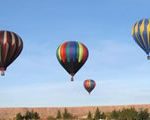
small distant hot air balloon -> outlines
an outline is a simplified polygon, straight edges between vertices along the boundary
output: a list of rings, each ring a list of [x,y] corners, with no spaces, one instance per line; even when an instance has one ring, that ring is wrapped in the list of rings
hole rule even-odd
[[[150,19],[143,19],[135,23],[132,29],[132,35],[137,44],[144,50],[147,55],[147,58],[150,59],[149,52],[150,54]]]
[[[0,31],[0,72],[3,77],[4,73],[4,72],[11,63],[18,57],[21,52],[23,48],[23,42],[22,40],[16,33],[8,31]]]
[[[88,50],[87,48],[83,43],[75,41],[68,41],[66,42],[65,42],[62,44],[57,48],[57,53],[56,51],[57,58],[59,62],[68,73],[72,76],[71,81],[73,81],[73,77],[77,72],[84,64],[86,61],[88,57]]]
[[[95,88],[96,84],[96,82],[94,80],[88,79],[86,81],[85,79],[83,86],[84,84],[84,88],[88,91],[89,95],[94,88]]]

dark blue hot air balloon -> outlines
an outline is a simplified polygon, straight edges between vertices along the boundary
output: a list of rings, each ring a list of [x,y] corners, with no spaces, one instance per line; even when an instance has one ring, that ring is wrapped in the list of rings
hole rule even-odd
[[[143,19],[141,20],[136,22],[133,27],[132,30],[132,35],[137,44],[144,50],[147,55],[147,58],[150,59],[149,52],[150,54],[150,19]]]

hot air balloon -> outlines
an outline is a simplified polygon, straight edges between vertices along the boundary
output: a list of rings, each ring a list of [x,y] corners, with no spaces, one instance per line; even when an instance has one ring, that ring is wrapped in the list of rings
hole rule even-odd
[[[96,84],[96,82],[94,80],[88,79],[86,81],[85,79],[83,86],[84,84],[84,88],[88,91],[89,95],[94,88],[95,88]]]
[[[21,52],[23,48],[23,42],[22,40],[16,33],[8,31],[0,31],[0,72],[3,77],[4,73],[4,72],[11,63],[18,57]]]
[[[88,57],[88,50],[87,48],[83,43],[75,41],[69,41],[65,42],[62,44],[57,48],[57,53],[56,51],[57,58],[59,62],[63,67],[72,77],[71,76],[71,81],[73,81],[73,77],[77,72],[84,64],[86,61]]]
[[[144,50],[147,55],[147,58],[150,59],[149,53],[150,51],[150,19],[143,19],[135,23],[132,29],[132,35],[137,44]]]

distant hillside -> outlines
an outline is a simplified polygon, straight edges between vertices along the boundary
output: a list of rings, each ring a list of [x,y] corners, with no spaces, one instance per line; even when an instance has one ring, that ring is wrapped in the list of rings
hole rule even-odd
[[[42,120],[47,120],[45,119],[49,116],[56,116],[58,110],[60,110],[62,113],[64,109],[64,107],[46,107],[44,108],[0,108],[0,119],[4,119],[6,120],[13,119],[16,115],[17,113],[21,112],[22,114],[26,112],[27,110],[31,111],[33,110],[34,112],[38,112]],[[147,108],[149,111],[150,113],[150,104],[146,104],[148,105],[126,105],[110,106],[99,106],[97,107],[101,110],[100,111],[106,112],[110,112],[114,110],[114,109],[117,110],[125,108],[128,108],[133,107],[137,110],[142,109],[140,108],[145,109]],[[76,115],[80,117],[87,115],[88,111],[94,112],[96,110],[97,106],[93,106],[95,107],[66,107],[68,111],[74,115]]]

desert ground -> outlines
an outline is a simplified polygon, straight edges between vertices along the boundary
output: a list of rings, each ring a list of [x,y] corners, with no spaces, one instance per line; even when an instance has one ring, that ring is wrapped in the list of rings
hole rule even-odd
[[[105,112],[105,113],[110,112],[114,110],[120,110],[124,108],[129,108],[133,107],[137,110],[144,109],[148,109],[149,113],[150,111],[150,104],[145,104],[143,105],[125,105],[109,106],[90,106],[76,107],[48,107],[26,108],[0,108],[0,119],[3,119],[8,120],[12,119],[17,115],[15,114],[20,113],[24,114],[27,110],[30,111],[38,112],[42,120],[46,120],[48,116],[53,116],[55,117],[57,113],[58,109],[59,110],[62,112],[63,112],[65,108],[67,108],[68,112],[72,113],[74,115],[82,118],[83,116],[87,115],[87,114],[89,111],[94,112],[96,109],[98,107],[100,111]]]

